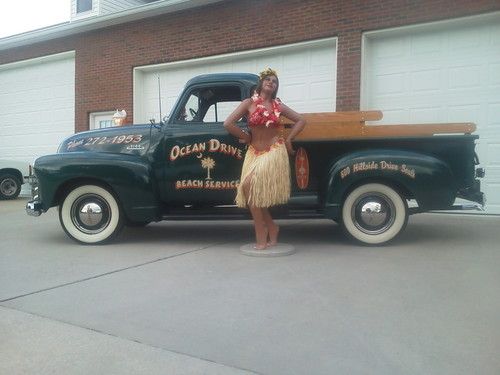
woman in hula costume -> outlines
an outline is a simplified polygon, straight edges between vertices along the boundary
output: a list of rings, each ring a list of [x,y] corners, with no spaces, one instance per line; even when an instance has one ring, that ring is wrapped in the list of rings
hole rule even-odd
[[[279,226],[274,222],[268,209],[269,207],[286,203],[290,196],[290,176],[289,155],[295,154],[291,143],[295,136],[305,127],[305,121],[301,115],[291,109],[276,98],[279,82],[276,71],[269,68],[260,73],[259,80],[255,93],[252,97],[244,100],[224,122],[224,126],[228,132],[249,145],[242,168],[241,176],[236,198],[236,204],[240,207],[248,207],[252,216],[255,230],[256,240],[255,249],[263,250],[278,243]],[[286,140],[282,136],[283,128],[278,117],[282,114],[295,123]],[[244,131],[236,126],[236,122],[246,114],[250,133]]]

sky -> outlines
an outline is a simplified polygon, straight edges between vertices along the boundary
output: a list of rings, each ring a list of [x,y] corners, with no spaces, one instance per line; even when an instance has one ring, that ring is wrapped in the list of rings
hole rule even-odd
[[[63,22],[69,21],[71,0],[0,0],[0,38],[56,24]]]

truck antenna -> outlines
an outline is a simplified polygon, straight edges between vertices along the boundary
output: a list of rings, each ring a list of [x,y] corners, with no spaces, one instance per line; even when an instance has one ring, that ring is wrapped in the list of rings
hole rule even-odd
[[[161,126],[163,123],[162,117],[161,102],[161,94],[160,77],[158,73],[157,77],[158,81],[158,89],[159,97],[158,95],[159,105],[159,110],[160,120],[159,122]]]

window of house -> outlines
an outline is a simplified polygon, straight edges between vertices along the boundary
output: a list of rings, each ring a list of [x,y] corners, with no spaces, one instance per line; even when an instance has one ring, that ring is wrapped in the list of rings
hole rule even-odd
[[[178,115],[178,120],[188,122],[201,122],[205,123],[222,122],[229,116],[240,103],[242,99],[240,86],[217,86],[215,87],[209,87],[197,88],[192,91]]]
[[[76,12],[79,13],[80,13],[92,10],[92,0],[77,0],[77,8]]]
[[[114,126],[112,119],[113,113],[115,112],[112,111],[108,112],[95,112],[90,114],[89,119],[90,129],[100,129]]]

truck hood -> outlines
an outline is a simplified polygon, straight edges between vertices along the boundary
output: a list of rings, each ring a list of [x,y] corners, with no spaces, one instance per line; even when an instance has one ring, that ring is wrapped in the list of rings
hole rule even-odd
[[[127,126],[108,128],[78,133],[65,139],[58,148],[58,153],[78,152],[85,151],[97,152],[118,153],[132,154],[141,156],[145,154],[150,145],[151,131],[151,125],[134,125],[132,126]]]

